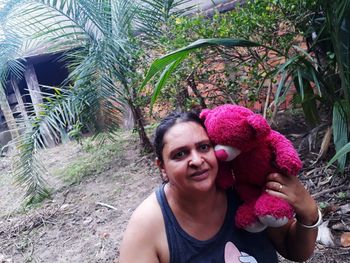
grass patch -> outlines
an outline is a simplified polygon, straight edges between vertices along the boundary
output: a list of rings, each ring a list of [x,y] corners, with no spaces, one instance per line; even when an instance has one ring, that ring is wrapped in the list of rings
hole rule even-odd
[[[92,176],[99,174],[103,172],[109,168],[109,163],[114,162],[118,162],[118,159],[122,159],[124,150],[125,140],[117,140],[112,142],[108,142],[100,143],[91,139],[86,139],[83,144],[82,148],[85,153],[83,156],[79,157],[73,161],[67,166],[54,173],[60,174],[64,182],[70,185],[78,183],[85,177]]]

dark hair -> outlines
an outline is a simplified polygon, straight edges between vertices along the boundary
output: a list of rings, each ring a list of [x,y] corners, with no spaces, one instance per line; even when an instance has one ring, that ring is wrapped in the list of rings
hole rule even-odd
[[[157,128],[155,134],[154,143],[154,148],[156,152],[156,155],[159,160],[159,161],[163,162],[162,152],[164,145],[164,136],[167,131],[176,124],[178,123],[187,122],[194,122],[200,125],[206,130],[204,123],[199,117],[198,113],[191,111],[189,112],[174,112],[165,117],[160,123]]]

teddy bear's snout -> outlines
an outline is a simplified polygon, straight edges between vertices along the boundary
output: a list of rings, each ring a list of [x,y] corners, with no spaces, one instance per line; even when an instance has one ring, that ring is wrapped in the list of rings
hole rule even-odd
[[[215,154],[218,160],[221,161],[230,161],[236,158],[241,152],[239,149],[229,146],[223,145],[216,145],[215,148]]]

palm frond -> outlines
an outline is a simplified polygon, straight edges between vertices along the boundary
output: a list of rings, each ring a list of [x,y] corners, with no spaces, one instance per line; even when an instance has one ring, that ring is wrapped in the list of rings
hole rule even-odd
[[[32,0],[30,1],[18,1],[5,20],[6,27],[14,29],[11,33],[20,35],[25,41],[22,45],[22,54],[37,54],[34,52],[48,52],[65,51],[61,59],[66,61],[69,65],[69,75],[60,88],[55,88],[54,95],[42,93],[44,100],[40,113],[36,116],[31,116],[28,130],[18,139],[21,149],[17,164],[16,176],[20,185],[26,189],[26,196],[27,202],[34,202],[49,194],[46,183],[42,176],[45,170],[36,157],[37,151],[46,145],[46,135],[48,130],[54,140],[59,141],[71,126],[80,123],[87,129],[95,127],[102,111],[108,123],[107,127],[113,129],[120,121],[120,117],[125,108],[135,100],[134,77],[139,57],[139,48],[135,37],[135,16],[138,10],[135,1],[127,0],[112,1],[106,0]]]
[[[333,108],[333,122],[332,126],[333,130],[333,139],[337,154],[333,159],[338,161],[338,166],[341,172],[343,172],[346,164],[347,157],[345,153],[340,152],[343,147],[349,142],[349,128],[348,124],[350,113],[350,108],[344,99],[344,101],[336,102]]]
[[[158,37],[163,34],[162,30],[162,26],[168,21],[170,17],[176,18],[193,9],[194,5],[189,5],[185,6],[191,1],[187,0],[142,0],[139,6],[139,10],[137,20],[137,30],[145,34],[150,38]]]
[[[343,163],[342,159],[346,159],[346,155],[350,152],[350,142],[346,144],[341,148],[337,151],[337,152],[328,163],[326,167],[327,168],[336,161]],[[342,169],[341,171],[343,171]]]
[[[90,86],[90,88],[68,89],[60,89],[55,88],[56,92],[51,98],[47,98],[42,111],[39,116],[32,117],[28,128],[24,134],[18,138],[17,144],[21,144],[19,148],[20,152],[16,166],[15,174],[19,185],[26,190],[25,197],[28,203],[36,202],[49,195],[48,187],[42,175],[46,173],[44,166],[37,160],[36,155],[39,149],[45,147],[45,131],[49,130],[55,139],[58,140],[72,127],[77,123],[84,123],[85,127],[89,127],[89,121],[91,122],[93,117],[96,117],[96,109],[101,101],[101,97],[98,93],[98,90]]]

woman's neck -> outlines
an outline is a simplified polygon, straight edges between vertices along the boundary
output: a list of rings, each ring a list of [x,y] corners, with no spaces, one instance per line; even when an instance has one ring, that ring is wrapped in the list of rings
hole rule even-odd
[[[224,191],[214,188],[211,190],[202,194],[194,195],[186,195],[179,193],[169,185],[166,185],[164,190],[171,209],[181,227],[190,235],[200,240],[207,240],[217,233],[224,221],[227,209],[227,198]]]

